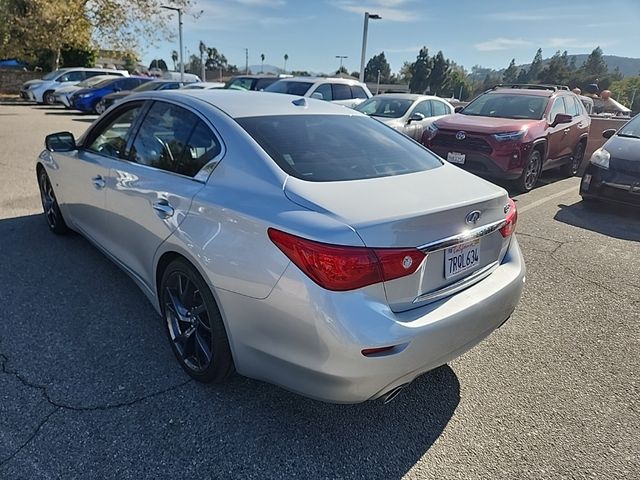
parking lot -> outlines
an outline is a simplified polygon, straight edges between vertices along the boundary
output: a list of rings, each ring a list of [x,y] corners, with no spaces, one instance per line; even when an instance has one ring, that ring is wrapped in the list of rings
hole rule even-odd
[[[640,382],[640,213],[615,206],[585,206],[578,195],[579,179],[544,175],[541,187],[516,198],[519,211],[518,236],[528,267],[525,294],[511,319],[484,342],[460,358],[418,379],[391,403],[372,402],[356,405],[333,405],[310,400],[271,385],[237,376],[226,385],[203,385],[189,380],[174,359],[159,317],[131,280],[78,234],[61,237],[49,234],[41,209],[34,167],[46,133],[68,130],[79,136],[95,117],[71,113],[59,107],[0,105],[0,298],[0,479],[86,478],[345,478],[382,479],[589,478],[634,479],[640,477]]]

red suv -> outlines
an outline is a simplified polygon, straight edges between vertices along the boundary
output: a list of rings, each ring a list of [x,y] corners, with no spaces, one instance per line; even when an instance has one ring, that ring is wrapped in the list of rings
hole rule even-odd
[[[542,171],[560,166],[570,175],[575,175],[580,167],[586,146],[591,120],[578,97],[563,87],[540,85],[499,85],[478,96],[469,104],[454,114],[438,120],[424,132],[422,139],[423,144],[450,162],[479,175],[494,178],[514,180],[521,191],[529,191],[534,187]]]

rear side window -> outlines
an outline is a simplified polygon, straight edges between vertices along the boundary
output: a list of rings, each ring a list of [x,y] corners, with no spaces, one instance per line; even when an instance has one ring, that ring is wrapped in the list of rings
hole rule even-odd
[[[446,105],[443,103],[436,100],[431,100],[432,110],[432,115],[435,116],[446,115],[450,113]]]
[[[351,89],[348,85],[338,84],[332,84],[333,100],[348,100],[352,98]]]
[[[365,116],[335,115],[289,115],[285,116],[266,116],[241,118],[236,120],[269,155],[283,171],[297,178],[315,182],[356,180],[414,173],[432,169],[442,165],[436,156],[406,136],[387,127],[378,121]]]
[[[352,95],[353,98],[362,99],[367,99],[369,98],[363,88],[359,86],[350,86]]]
[[[130,90],[136,87],[140,84],[140,79],[134,78],[127,78],[122,80],[115,83],[114,86],[115,86],[123,90]]]

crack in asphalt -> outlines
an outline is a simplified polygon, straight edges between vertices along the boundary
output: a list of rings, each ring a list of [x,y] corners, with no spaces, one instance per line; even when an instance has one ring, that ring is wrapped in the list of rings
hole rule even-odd
[[[4,354],[0,353],[0,373],[15,377],[21,384],[28,388],[39,390],[46,402],[55,409],[48,413],[35,429],[27,440],[15,451],[5,458],[0,460],[0,468],[12,459],[34,439],[42,428],[56,412],[63,410],[78,412],[95,411],[105,411],[134,405],[142,402],[148,399],[163,395],[171,391],[176,390],[190,383],[192,378],[178,384],[135,398],[129,401],[103,405],[87,406],[78,406],[62,403],[51,398],[49,394],[47,385],[40,385],[30,381],[18,372],[8,368],[9,358]]]

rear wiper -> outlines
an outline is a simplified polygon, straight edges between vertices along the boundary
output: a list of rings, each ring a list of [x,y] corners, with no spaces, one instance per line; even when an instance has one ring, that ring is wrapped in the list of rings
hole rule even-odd
[[[621,132],[616,135],[619,136],[627,138],[633,138],[640,139],[640,136],[632,134],[626,133]]]

